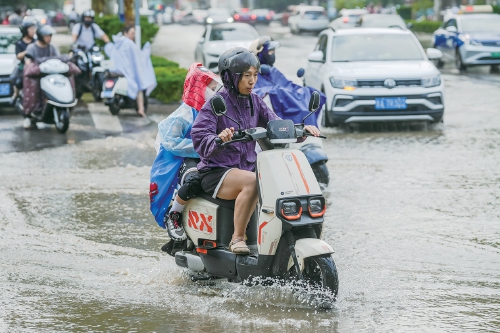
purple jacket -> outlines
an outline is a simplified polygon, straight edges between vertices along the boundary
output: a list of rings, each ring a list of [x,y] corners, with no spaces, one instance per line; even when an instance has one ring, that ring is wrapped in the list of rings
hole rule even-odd
[[[255,166],[256,156],[255,146],[257,142],[249,142],[245,143],[239,142],[222,147],[216,144],[215,140],[220,132],[227,128],[234,127],[237,131],[238,125],[228,118],[224,116],[216,117],[212,111],[208,100],[202,108],[192,127],[191,134],[194,148],[200,156],[201,161],[198,165],[198,170],[203,171],[217,167],[223,167],[238,168],[244,170],[253,171]],[[252,118],[250,107],[249,98],[241,96],[237,97],[235,93],[230,93],[225,89],[218,93],[225,99],[227,107],[227,115],[238,121],[241,125],[241,129],[246,129],[256,127],[267,127],[267,123],[272,120],[280,119],[264,102],[259,96],[253,93],[249,95],[252,99],[254,112],[254,116]]]

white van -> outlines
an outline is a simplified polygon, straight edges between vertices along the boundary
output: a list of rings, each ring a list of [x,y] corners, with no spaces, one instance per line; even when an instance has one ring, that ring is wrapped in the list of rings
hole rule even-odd
[[[292,33],[297,34],[308,31],[319,32],[327,28],[328,28],[329,20],[327,16],[325,8],[318,6],[298,6],[295,11],[294,15],[290,16],[288,20],[289,25]]]

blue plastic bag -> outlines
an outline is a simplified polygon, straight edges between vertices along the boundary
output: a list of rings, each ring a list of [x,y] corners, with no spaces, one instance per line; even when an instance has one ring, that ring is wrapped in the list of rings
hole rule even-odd
[[[159,152],[152,166],[150,177],[150,209],[160,227],[165,228],[164,217],[175,190],[179,181],[179,172],[184,159],[183,157],[177,156],[168,151],[161,145]]]

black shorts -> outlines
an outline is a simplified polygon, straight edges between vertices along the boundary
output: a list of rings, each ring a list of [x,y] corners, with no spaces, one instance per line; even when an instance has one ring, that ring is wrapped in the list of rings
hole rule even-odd
[[[217,193],[225,178],[228,172],[234,168],[219,167],[221,168],[213,168],[207,171],[199,172],[199,175],[201,179],[201,184],[203,191],[209,194],[214,198],[217,198]]]

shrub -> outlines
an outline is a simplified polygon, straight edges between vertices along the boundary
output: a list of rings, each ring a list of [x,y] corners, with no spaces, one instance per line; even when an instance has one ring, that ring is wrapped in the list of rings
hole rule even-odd
[[[493,8],[493,12],[499,14],[500,14],[500,6],[492,6]]]
[[[156,56],[152,55],[151,58],[152,63],[153,67],[172,67],[179,68],[179,64],[175,62],[169,60],[163,57]]]
[[[151,94],[151,96],[165,103],[176,102],[180,101],[182,97],[184,82],[187,74],[187,70],[179,67],[179,64],[162,57],[154,56],[151,57],[157,81],[157,86]]]
[[[125,24],[121,22],[117,16],[113,15],[106,15],[108,16],[96,17],[95,21],[101,28],[111,39],[113,35],[119,34],[125,25]],[[151,42],[158,31],[159,27],[155,24],[149,23],[147,17],[140,17],[141,33],[141,39],[142,47],[147,41]],[[101,40],[97,40],[97,45],[103,46],[104,44]]]
[[[398,9],[397,8],[397,13],[405,20],[411,20],[412,18],[412,8],[410,7],[403,6]]]
[[[442,24],[442,22],[430,21],[425,20],[419,22],[411,20],[406,22],[414,24],[411,30],[415,32],[432,33],[438,29]]]

